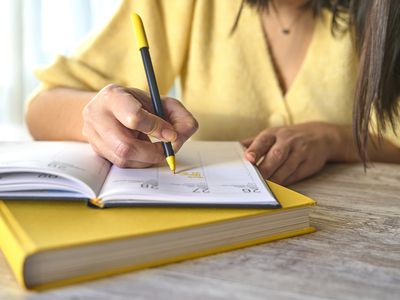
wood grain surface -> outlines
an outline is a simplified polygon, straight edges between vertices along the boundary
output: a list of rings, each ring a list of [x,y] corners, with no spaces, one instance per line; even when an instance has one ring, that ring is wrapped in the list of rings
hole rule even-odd
[[[319,229],[316,233],[207,257],[117,276],[39,293],[25,291],[17,285],[3,256],[0,253],[0,299],[12,300],[17,299],[171,299],[343,299],[400,299],[400,166],[388,164],[376,164],[365,173],[361,164],[347,165],[338,164],[326,166],[318,175],[290,187],[309,196],[318,202],[312,213],[312,224]]]

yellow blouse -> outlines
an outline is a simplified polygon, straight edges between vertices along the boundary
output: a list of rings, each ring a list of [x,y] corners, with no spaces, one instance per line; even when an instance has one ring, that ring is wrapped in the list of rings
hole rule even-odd
[[[286,94],[282,94],[266,43],[259,13],[255,9],[245,6],[236,31],[229,35],[242,0],[124,0],[112,19],[102,31],[89,39],[70,57],[59,56],[49,67],[37,71],[37,77],[43,82],[42,89],[60,86],[96,91],[111,83],[147,90],[147,84],[139,51],[136,47],[130,21],[130,12],[135,11],[143,18],[160,92],[166,95],[176,79],[180,79],[181,97],[185,105],[194,115],[201,125],[194,138],[212,140],[236,140],[255,135],[264,128],[313,121],[324,121],[337,124],[351,124],[353,100],[356,79],[357,57],[350,34],[346,33],[338,37],[333,37],[330,29],[331,15],[327,10],[317,20],[312,40],[301,68]],[[393,133],[390,137],[395,141]]]

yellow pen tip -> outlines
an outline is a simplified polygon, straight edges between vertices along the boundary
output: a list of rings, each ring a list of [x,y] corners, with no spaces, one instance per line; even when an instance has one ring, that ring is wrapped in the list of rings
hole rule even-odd
[[[131,18],[136,39],[138,48],[140,49],[145,47],[149,47],[148,44],[147,38],[145,32],[143,23],[139,15],[135,13],[131,13]]]
[[[175,174],[175,168],[176,170],[175,161],[175,156],[171,156],[173,155],[166,157],[166,160],[169,167],[171,171]]]

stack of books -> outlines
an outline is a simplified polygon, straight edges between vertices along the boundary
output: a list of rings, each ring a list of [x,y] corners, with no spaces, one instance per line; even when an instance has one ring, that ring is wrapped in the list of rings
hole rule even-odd
[[[26,143],[8,143],[0,146],[0,200],[0,234],[0,247],[20,284],[29,289],[43,289],[207,255],[307,233],[315,231],[309,221],[310,207],[316,203],[307,197],[273,183],[264,181],[254,166],[244,160],[241,145],[233,142],[189,142],[177,155],[177,175],[170,174],[167,167],[162,165],[146,169],[119,169],[93,153],[89,145],[69,142],[30,142]]]

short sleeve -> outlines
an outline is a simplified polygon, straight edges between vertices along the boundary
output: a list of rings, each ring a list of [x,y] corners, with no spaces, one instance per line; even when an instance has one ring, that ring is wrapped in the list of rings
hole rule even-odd
[[[52,64],[44,68],[36,70],[35,75],[42,81],[41,88],[45,89],[57,87],[66,87],[84,90],[97,91],[109,83],[113,83],[147,90],[147,84],[140,53],[136,46],[129,13],[136,12],[142,17],[150,47],[150,51],[160,91],[163,94],[167,93],[174,80],[180,73],[185,60],[189,41],[192,15],[194,6],[194,0],[124,0],[106,26],[98,33],[88,38],[78,49],[74,54],[68,57],[59,55]]]

